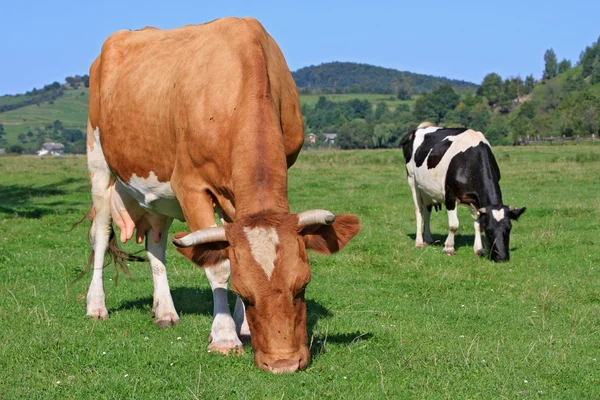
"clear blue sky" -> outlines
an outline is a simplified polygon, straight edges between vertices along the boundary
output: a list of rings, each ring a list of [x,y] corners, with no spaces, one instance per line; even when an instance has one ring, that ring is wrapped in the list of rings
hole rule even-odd
[[[179,1],[97,0],[92,2],[63,0],[45,1],[15,1],[1,0],[0,8],[0,95],[20,93],[56,81],[63,82],[66,76],[87,74],[89,66],[100,50],[102,42],[113,32],[122,29],[135,29],[150,25],[165,29],[193,23],[201,23],[223,16],[252,16],[259,20],[280,45],[291,69],[333,61],[361,62],[400,70],[458,79],[479,83],[488,72],[497,72],[503,77],[532,74],[539,79],[543,68],[543,55],[546,49],[553,48],[559,59],[566,58],[576,63],[582,50],[598,39],[600,32],[600,0],[570,1],[464,1],[436,0],[418,1],[370,0],[238,1]]]

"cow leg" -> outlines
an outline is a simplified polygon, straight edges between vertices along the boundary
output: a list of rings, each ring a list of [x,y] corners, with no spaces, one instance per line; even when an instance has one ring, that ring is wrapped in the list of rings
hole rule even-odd
[[[423,209],[422,202],[419,195],[417,193],[413,177],[409,176],[408,179],[408,183],[411,190],[412,195],[415,208],[416,230],[415,247],[420,248],[424,247],[422,227],[423,226],[422,209]]]
[[[422,206],[422,210],[424,229],[423,234],[424,238],[424,242],[428,244],[432,244],[433,242],[430,229],[430,224],[432,205],[428,205],[423,207]]]
[[[89,234],[90,243],[93,249],[93,274],[86,298],[87,310],[87,315],[97,319],[108,319],[108,313],[105,303],[105,294],[103,288],[103,275],[104,259],[109,243],[111,228],[110,196],[111,192],[111,174],[105,161],[99,139],[99,129],[93,131],[88,121],[87,153],[88,167],[92,189],[92,197],[95,214]]]
[[[448,215],[449,230],[449,234],[445,242],[445,246],[442,253],[449,255],[455,255],[454,240],[456,231],[458,230],[459,224],[457,208],[457,202],[447,203],[446,204]]]
[[[475,208],[471,207],[471,214],[474,220],[474,224],[475,236],[473,249],[475,255],[482,256],[486,255],[482,243],[480,225],[478,221],[478,213]]]
[[[251,335],[245,312],[245,307],[240,297],[236,295],[236,301],[235,306],[234,313],[233,317],[236,325],[236,331],[240,340],[244,342],[249,342]]]
[[[166,219],[162,226],[150,228],[146,235],[146,245],[147,255],[151,265],[154,285],[153,304],[152,312],[155,319],[155,325],[162,328],[168,327],[179,322],[179,317],[175,309],[170,290],[167,277],[166,262],[166,257],[165,255],[169,228],[173,219]],[[160,236],[158,242],[155,241],[155,233],[158,229]]]
[[[211,329],[210,338],[209,351],[217,351],[226,354],[232,351],[239,353],[243,353],[242,344],[236,331],[236,325],[231,315],[227,295],[228,282],[230,275],[230,264],[228,258],[213,266],[204,268],[213,293],[214,306],[213,313],[213,323]]]
[[[208,351],[216,351],[226,354],[232,351],[239,353],[243,353],[242,344],[237,335],[235,323],[231,315],[227,296],[228,282],[230,275],[230,264],[228,259],[224,259],[209,267],[204,268],[212,290],[214,306],[213,313],[213,321],[209,338],[210,342]],[[187,222],[191,230],[194,231],[212,226],[216,226],[214,213],[213,198],[206,192],[197,192],[195,187],[187,188],[185,184],[178,181],[176,174],[173,176],[172,185],[179,199]]]

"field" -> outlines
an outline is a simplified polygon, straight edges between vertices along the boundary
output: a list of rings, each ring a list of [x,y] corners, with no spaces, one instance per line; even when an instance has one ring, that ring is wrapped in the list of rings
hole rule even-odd
[[[600,179],[600,146],[560,146],[496,148],[505,202],[528,210],[514,226],[511,238],[511,262],[499,264],[472,255],[473,227],[467,210],[461,208],[456,257],[443,256],[440,244],[415,250],[413,208],[400,150],[304,153],[290,172],[290,202],[293,212],[316,208],[359,215],[364,228],[342,253],[329,257],[310,254],[313,279],[307,290],[308,324],[312,361],[307,371],[277,376],[256,369],[249,345],[244,356],[223,356],[205,351],[211,323],[212,297],[204,272],[193,267],[170,246],[167,255],[172,293],[182,322],[169,330],[156,329],[151,320],[152,280],[148,264],[131,264],[132,280],[121,275],[117,286],[110,266],[104,279],[110,317],[106,322],[85,318],[85,296],[90,275],[71,285],[84,266],[90,251],[87,241],[87,222],[69,232],[71,225],[83,216],[91,202],[84,157],[45,158],[0,156],[0,397],[8,399],[119,398],[185,398],[270,399],[293,398],[377,399],[426,398],[553,398],[569,399],[600,398]],[[443,242],[447,229],[445,211],[432,215],[433,238]],[[131,244],[128,250],[141,250],[141,246]],[[172,231],[186,228],[177,222]]]

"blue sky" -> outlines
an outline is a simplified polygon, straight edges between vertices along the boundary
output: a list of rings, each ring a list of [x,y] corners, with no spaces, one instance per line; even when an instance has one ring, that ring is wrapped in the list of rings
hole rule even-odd
[[[66,76],[87,73],[89,66],[100,50],[102,43],[112,32],[122,29],[135,29],[150,25],[165,29],[193,23],[202,23],[222,16],[253,16],[259,20],[280,45],[291,70],[331,61],[354,61],[408,71],[471,81],[478,84],[489,71],[498,73],[503,77],[533,74],[538,79],[543,69],[543,55],[546,49],[553,48],[559,59],[566,58],[576,63],[583,48],[598,39],[600,32],[600,1],[519,1],[507,0],[500,2],[480,1],[356,1],[321,0],[287,1],[177,1],[99,0],[87,2],[61,0],[47,1],[2,1],[0,5],[0,95],[20,93],[56,81],[62,82]]]

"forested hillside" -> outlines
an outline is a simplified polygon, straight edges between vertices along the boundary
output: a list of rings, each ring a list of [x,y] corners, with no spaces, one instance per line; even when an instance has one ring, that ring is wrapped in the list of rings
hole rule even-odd
[[[430,91],[443,84],[449,84],[459,91],[470,88],[475,89],[478,85],[468,82],[402,71],[365,64],[346,62],[332,62],[314,66],[304,67],[292,73],[295,81],[301,93],[371,93],[400,95],[406,97]]]
[[[401,137],[426,119],[440,126],[469,127],[483,132],[493,145],[520,143],[526,139],[543,138],[600,137],[600,40],[585,48],[575,66],[566,58],[559,62],[553,49],[547,50],[544,56],[544,69],[541,80],[536,81],[533,76],[504,78],[493,72],[486,75],[477,90],[467,89],[461,92],[449,84],[442,85],[429,92],[417,97],[412,110],[403,105],[392,110],[380,101],[373,107],[358,101],[332,102],[323,97],[313,106],[303,106],[303,115],[309,132],[320,133],[338,133],[337,144],[341,149],[362,148],[396,148]]]

